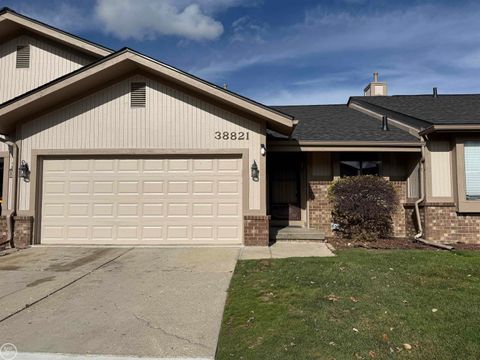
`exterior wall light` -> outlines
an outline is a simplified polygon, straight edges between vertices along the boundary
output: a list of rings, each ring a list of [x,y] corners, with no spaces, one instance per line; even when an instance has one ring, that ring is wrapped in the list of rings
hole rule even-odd
[[[18,170],[19,170],[19,177],[24,179],[24,181],[27,181],[28,177],[29,177],[30,171],[27,163],[23,160],[22,160]]]
[[[258,181],[259,179],[259,171],[258,166],[255,160],[254,161],[251,167],[251,176],[253,181]]]
[[[267,151],[265,144],[261,144],[261,148],[260,152],[262,156],[265,156]]]

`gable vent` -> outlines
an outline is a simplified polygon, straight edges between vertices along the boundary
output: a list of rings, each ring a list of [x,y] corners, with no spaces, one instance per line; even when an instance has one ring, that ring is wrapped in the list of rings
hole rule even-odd
[[[145,107],[146,105],[146,83],[144,82],[132,82],[131,85],[131,107]]]
[[[29,68],[30,62],[30,47],[27,45],[19,45],[18,47],[17,45],[16,60],[16,68]]]

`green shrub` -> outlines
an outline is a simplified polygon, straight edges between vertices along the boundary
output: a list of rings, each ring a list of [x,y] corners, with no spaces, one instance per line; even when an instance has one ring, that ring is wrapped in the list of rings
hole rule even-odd
[[[364,176],[348,177],[337,180],[329,187],[329,200],[332,205],[332,214],[333,222],[338,225],[336,230],[342,237],[358,241],[370,241],[391,236],[393,227],[392,217],[398,204],[398,198],[395,190],[389,181],[380,177],[368,175]]]

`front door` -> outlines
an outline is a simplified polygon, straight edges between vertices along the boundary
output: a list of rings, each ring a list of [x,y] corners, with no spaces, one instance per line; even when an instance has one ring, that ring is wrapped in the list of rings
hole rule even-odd
[[[270,153],[268,157],[270,208],[271,219],[282,221],[288,224],[293,221],[301,221],[301,165],[301,154],[295,153]]]

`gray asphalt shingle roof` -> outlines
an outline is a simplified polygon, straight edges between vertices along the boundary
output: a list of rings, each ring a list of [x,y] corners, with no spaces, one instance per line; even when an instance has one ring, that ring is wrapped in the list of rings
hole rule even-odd
[[[365,141],[420,142],[417,138],[403,130],[391,125],[389,131],[382,131],[380,121],[342,104],[340,105],[271,106],[275,109],[293,116],[300,121],[291,137],[296,140],[329,141]],[[268,135],[280,138],[286,138],[274,132],[270,131]]]
[[[450,124],[454,125],[469,124],[480,124],[480,94],[467,94],[465,95],[438,95],[436,98],[431,95],[409,95],[358,97],[352,97],[351,100],[372,104],[387,109],[437,125],[445,125]]]

